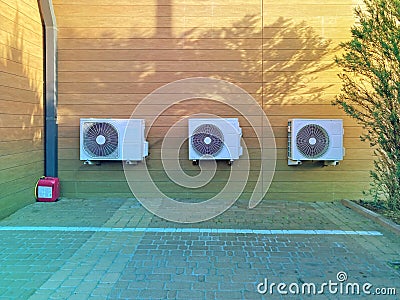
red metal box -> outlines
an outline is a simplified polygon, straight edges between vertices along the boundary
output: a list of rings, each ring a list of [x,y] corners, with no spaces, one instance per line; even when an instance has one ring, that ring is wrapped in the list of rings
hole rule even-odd
[[[60,189],[59,178],[53,177],[43,177],[38,181],[35,192],[37,200],[37,201],[42,202],[52,202],[56,201],[59,197],[60,193]]]

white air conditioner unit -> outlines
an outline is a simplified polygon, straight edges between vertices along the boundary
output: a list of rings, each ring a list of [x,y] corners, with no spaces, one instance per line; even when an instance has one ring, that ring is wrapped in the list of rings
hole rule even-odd
[[[116,160],[125,161],[128,163],[142,161],[148,154],[148,144],[145,140],[145,121],[142,119],[98,119],[91,118],[87,119],[80,119],[80,160],[84,160],[86,164],[91,164],[91,161],[105,161]]]
[[[343,140],[343,136],[344,132],[343,127],[343,121],[339,119],[292,119],[288,121],[288,165],[299,165],[303,161],[324,161],[324,165],[337,165],[342,160],[344,155]]]
[[[239,126],[239,122],[237,118],[222,118],[198,119],[194,118],[188,120],[189,134],[189,158],[195,164],[200,160],[227,160],[229,164],[230,164],[242,155],[242,148],[240,144],[242,135],[242,131]]]

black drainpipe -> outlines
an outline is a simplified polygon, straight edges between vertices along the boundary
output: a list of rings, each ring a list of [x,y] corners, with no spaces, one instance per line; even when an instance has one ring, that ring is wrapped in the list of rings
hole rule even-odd
[[[38,3],[43,26],[44,38],[44,91],[45,133],[45,176],[58,177],[58,139],[57,100],[58,93],[57,88],[57,26],[54,12],[52,2],[51,0],[38,0]]]

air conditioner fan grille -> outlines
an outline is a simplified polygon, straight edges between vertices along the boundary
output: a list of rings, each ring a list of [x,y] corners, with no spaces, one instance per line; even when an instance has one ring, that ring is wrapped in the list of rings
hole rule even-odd
[[[310,159],[318,158],[325,154],[328,149],[329,145],[329,136],[324,128],[316,124],[308,124],[299,130],[296,136],[296,144],[297,148],[302,155]]]
[[[84,123],[83,134],[83,146],[86,152],[92,157],[107,157],[114,158],[118,157],[118,132],[116,128],[111,124],[106,122],[88,122]]]
[[[191,137],[191,143],[193,148],[198,154],[203,155],[209,155],[214,156],[218,154],[222,149],[224,145],[224,138],[223,134],[219,128],[215,125],[211,124],[202,124],[195,129]]]

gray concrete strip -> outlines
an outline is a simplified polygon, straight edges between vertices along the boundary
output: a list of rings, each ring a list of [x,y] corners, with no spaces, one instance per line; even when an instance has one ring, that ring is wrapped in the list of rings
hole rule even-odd
[[[150,228],[129,228],[101,227],[61,227],[53,226],[55,227],[41,226],[6,226],[0,227],[0,231],[50,231],[73,232],[111,232],[120,233],[132,232],[145,233],[143,232],[162,233],[166,232],[173,233],[179,233],[183,232],[190,233],[220,233],[243,234],[277,235],[355,235],[378,236],[384,235],[378,231],[333,230],[261,230],[225,228]]]
[[[370,210],[355,203],[355,202],[344,199],[341,202],[343,205],[349,208],[370,219],[375,221],[386,228],[399,235],[400,235],[400,225],[399,225],[388,219],[379,214],[376,213]]]

